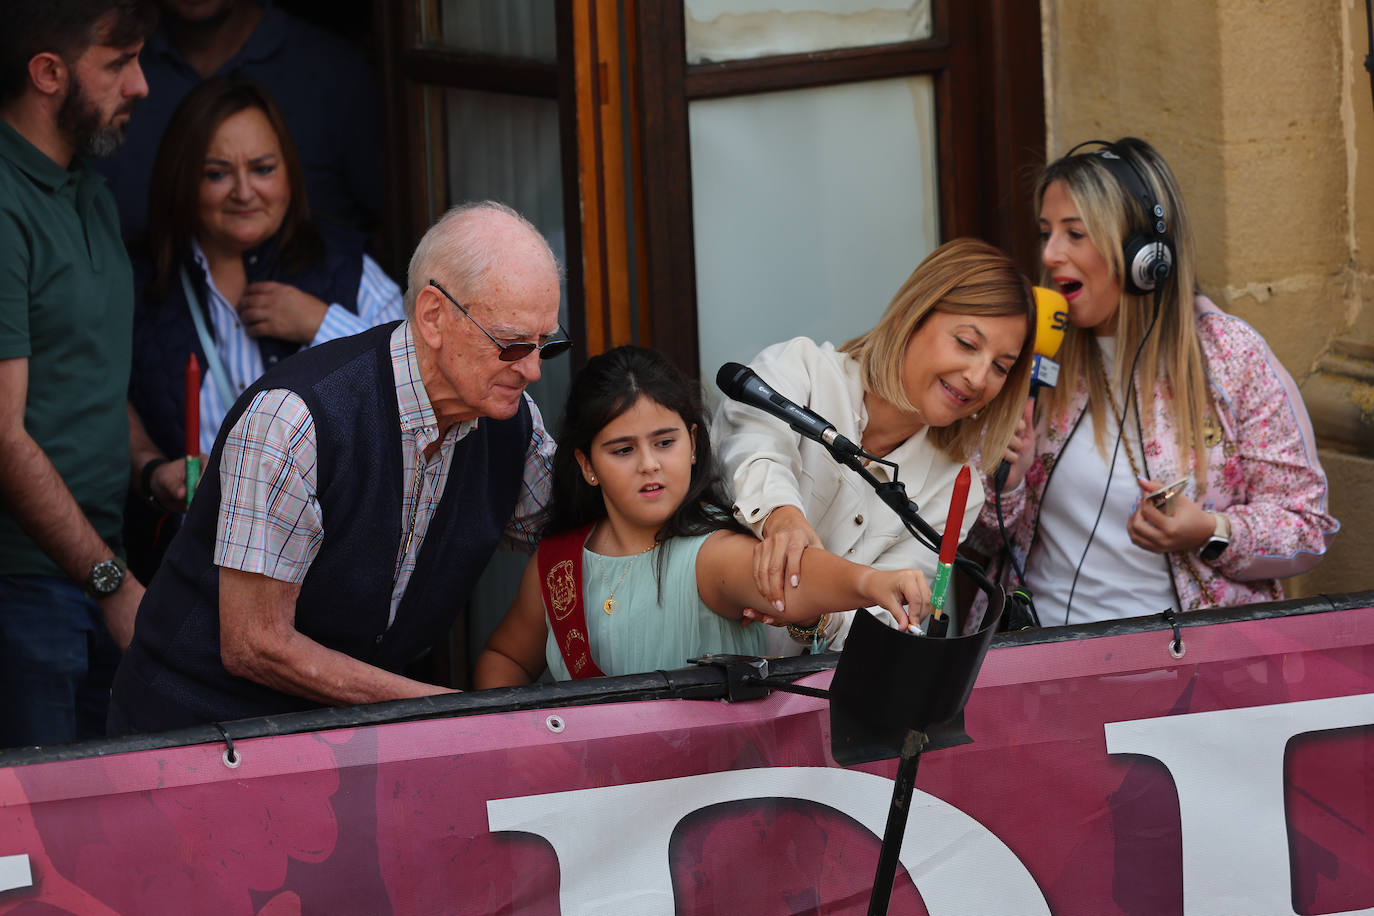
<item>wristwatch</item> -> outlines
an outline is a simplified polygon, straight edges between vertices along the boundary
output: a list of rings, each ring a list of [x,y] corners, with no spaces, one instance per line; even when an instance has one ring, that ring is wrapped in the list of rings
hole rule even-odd
[[[89,597],[96,599],[107,597],[119,589],[124,579],[127,567],[124,561],[117,557],[110,558],[93,564],[85,585],[85,594]]]
[[[1212,562],[1218,559],[1229,546],[1231,530],[1229,520],[1224,514],[1217,512],[1211,512],[1215,522],[1214,532],[1198,551],[1199,558],[1205,562]]]

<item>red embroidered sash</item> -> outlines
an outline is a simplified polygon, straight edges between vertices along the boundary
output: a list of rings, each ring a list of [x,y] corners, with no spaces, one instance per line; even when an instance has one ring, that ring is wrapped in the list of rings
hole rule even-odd
[[[593,525],[547,537],[538,544],[537,560],[541,594],[556,643],[570,675],[574,679],[605,676],[592,659],[588,640],[583,585],[582,551]]]

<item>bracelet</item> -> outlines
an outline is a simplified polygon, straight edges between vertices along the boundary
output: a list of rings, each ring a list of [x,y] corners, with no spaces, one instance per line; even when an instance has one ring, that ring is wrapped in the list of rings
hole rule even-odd
[[[795,624],[788,624],[786,628],[791,638],[800,643],[811,643],[823,637],[828,623],[828,615],[823,614],[812,624],[808,626],[802,626]]]
[[[160,466],[169,463],[170,459],[160,456],[148,460],[142,467],[140,474],[141,495],[144,501],[156,508],[160,506],[151,489],[152,475]]]

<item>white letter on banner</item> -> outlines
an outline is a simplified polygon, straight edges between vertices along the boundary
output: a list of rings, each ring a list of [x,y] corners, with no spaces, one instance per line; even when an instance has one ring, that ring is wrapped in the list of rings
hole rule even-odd
[[[783,767],[730,771],[642,783],[487,801],[490,830],[532,832],[550,841],[558,857],[562,876],[560,899],[563,916],[672,916],[675,911],[668,854],[672,833],[682,818],[702,808],[731,801],[779,798],[807,800],[841,811],[881,837],[891,800],[893,780],[863,772],[821,767]],[[900,858],[921,894],[931,916],[977,913],[1016,913],[1025,916],[1050,916],[1042,893],[1021,862],[995,835],[960,810],[919,790],[914,795]]]
[[[32,885],[32,877],[29,859],[28,855],[13,855],[11,856],[0,856],[0,892],[15,889],[28,887]]]
[[[1290,738],[1304,733],[1374,724],[1373,694],[1109,723],[1105,725],[1107,751],[1112,754],[1135,753],[1159,760],[1169,770],[1178,792],[1181,816],[1184,914],[1206,916],[1243,913],[1252,916],[1294,916],[1283,776],[1285,750]],[[1374,907],[1330,916],[1372,916]]]

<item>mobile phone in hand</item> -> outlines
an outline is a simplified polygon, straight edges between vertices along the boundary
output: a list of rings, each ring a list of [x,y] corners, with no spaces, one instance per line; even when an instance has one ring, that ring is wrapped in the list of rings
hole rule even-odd
[[[1171,514],[1172,510],[1171,505],[1173,499],[1184,490],[1189,480],[1188,476],[1184,476],[1151,493],[1147,494],[1147,498],[1151,500],[1157,509],[1166,514]]]

